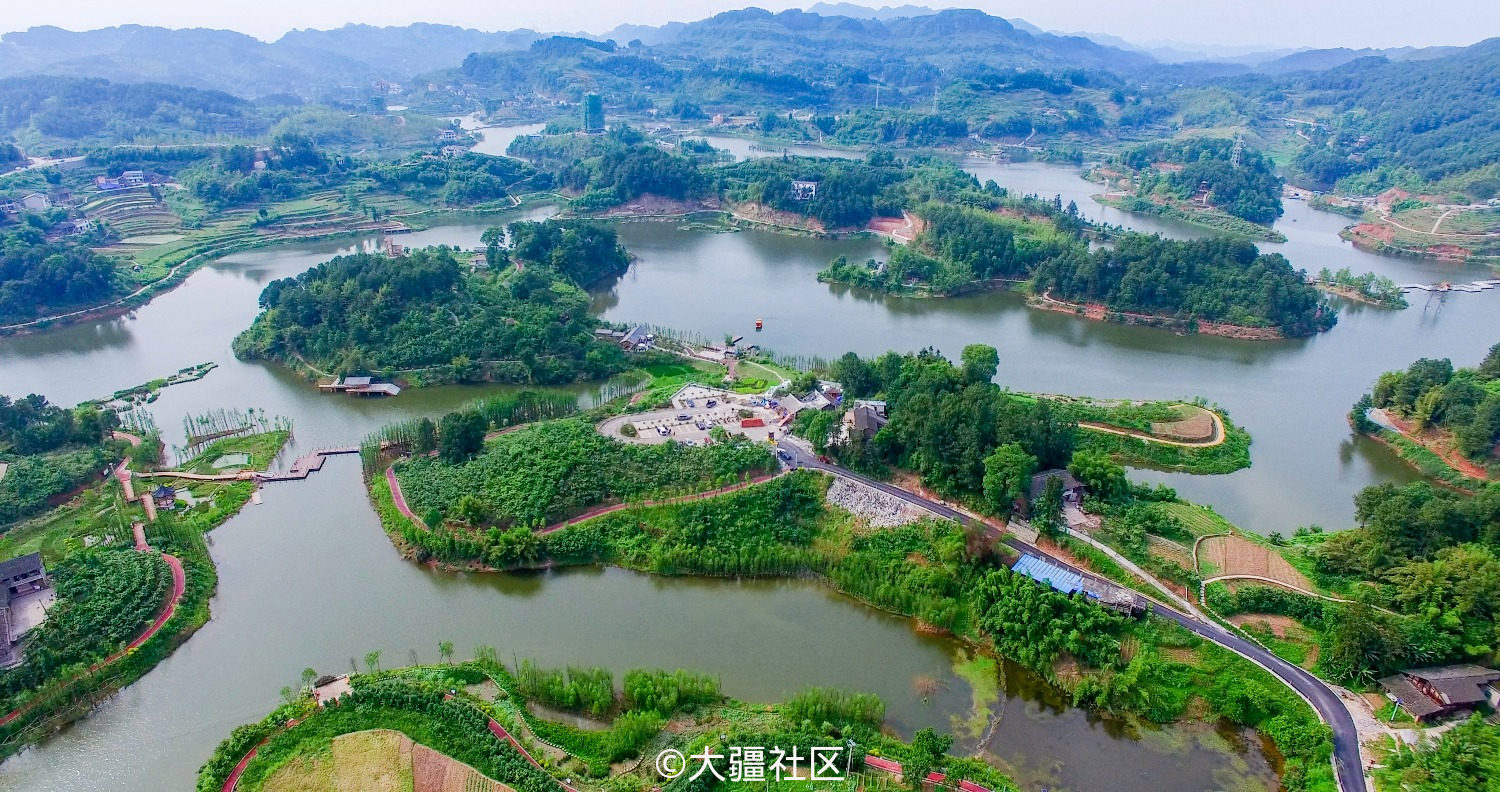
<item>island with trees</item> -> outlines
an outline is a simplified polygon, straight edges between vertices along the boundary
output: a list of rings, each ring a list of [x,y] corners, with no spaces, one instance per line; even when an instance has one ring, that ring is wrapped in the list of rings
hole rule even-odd
[[[1002,195],[991,195],[993,210],[928,203],[914,211],[922,219],[922,230],[910,244],[894,249],[887,261],[858,264],[840,258],[819,274],[819,279],[901,294],[952,294],[975,289],[1020,285],[1030,292],[1032,306],[1105,320],[1245,338],[1305,337],[1332,328],[1338,316],[1300,272],[1278,253],[1261,253],[1253,243],[1227,238],[1181,241],[1133,232],[1109,233],[1111,245],[1091,247],[1088,237],[1093,230],[1075,212],[1029,198],[1011,202]]]
[[[1178,140],[1159,141],[1132,146],[1086,174],[1092,180],[1105,183],[1106,193],[1094,197],[1101,203],[1128,211],[1162,215],[1239,236],[1281,242],[1286,238],[1270,227],[1282,214],[1282,181],[1269,157],[1236,139],[1202,136]]]
[[[601,324],[589,315],[585,287],[624,273],[629,261],[613,230],[596,224],[549,222],[511,224],[508,249],[492,243],[485,256],[494,258],[493,266],[472,272],[468,254],[441,247],[406,252],[398,256],[365,253],[336,257],[298,276],[271,282],[261,295],[262,314],[234,343],[240,358],[275,360],[318,375],[375,374],[420,383],[492,381],[516,383],[557,384],[608,377],[628,368],[622,350],[593,333]],[[485,236],[498,241],[500,228]]]

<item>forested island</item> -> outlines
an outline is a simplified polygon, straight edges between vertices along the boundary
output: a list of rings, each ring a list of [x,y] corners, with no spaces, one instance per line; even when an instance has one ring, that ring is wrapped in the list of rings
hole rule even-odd
[[[510,247],[490,246],[494,267],[471,272],[467,255],[445,247],[417,250],[398,256],[357,254],[335,258],[298,276],[269,283],[259,300],[265,312],[234,343],[236,354],[245,359],[272,359],[318,374],[374,373],[423,382],[499,382],[557,384],[606,377],[627,368],[619,346],[600,341],[593,332],[600,324],[590,316],[584,287],[625,272],[629,259],[612,230],[599,225],[519,222],[509,227]],[[500,228],[488,236],[498,240]]]
[[[1088,172],[1088,178],[1105,183],[1106,192],[1094,199],[1123,210],[1168,216],[1247,238],[1286,241],[1283,236],[1269,228],[1283,212],[1281,201],[1283,183],[1270,159],[1239,139],[1196,137],[1183,140],[1161,141],[1133,146]]]
[[[1037,307],[1078,313],[1097,319],[1159,325],[1207,333],[1256,338],[1308,336],[1333,327],[1338,314],[1281,254],[1262,254],[1252,243],[1225,238],[1181,241],[1133,232],[1112,233],[1111,244],[1089,248],[1088,225],[1071,208],[1066,210],[1030,199],[1010,208],[1001,196],[990,196],[998,212],[931,204],[916,209],[923,228],[910,245],[894,249],[886,262],[859,264],[840,259],[819,274],[819,279],[901,294],[952,294],[974,289],[1025,283]]]

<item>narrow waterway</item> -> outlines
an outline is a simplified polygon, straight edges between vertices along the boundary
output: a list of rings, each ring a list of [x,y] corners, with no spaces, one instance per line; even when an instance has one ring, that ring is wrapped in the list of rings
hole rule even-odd
[[[811,584],[663,580],[612,570],[537,576],[440,575],[398,560],[365,501],[353,459],[342,459],[304,483],[279,485],[212,536],[222,580],[211,623],[166,662],[59,738],[0,765],[0,790],[182,789],[211,748],[233,725],[263,714],[305,665],[336,672],[374,648],[391,664],[434,659],[437,640],[493,644],[502,654],[554,663],[686,667],[720,674],[730,694],[766,701],[811,683],[870,689],[888,700],[892,723],[904,731],[930,724],[965,733],[970,688],[953,670],[955,647]],[[767,322],[757,341],[780,353],[827,357],[932,346],[952,355],[967,343],[991,343],[1001,351],[1001,383],[1024,390],[1147,398],[1205,397],[1227,408],[1255,437],[1252,468],[1229,476],[1197,477],[1140,471],[1254,530],[1287,532],[1303,524],[1347,527],[1355,491],[1374,482],[1412,480],[1413,472],[1377,445],[1352,438],[1342,416],[1379,373],[1426,354],[1473,365],[1500,336],[1500,306],[1494,294],[1455,294],[1394,312],[1346,304],[1338,327],[1313,339],[1258,344],[1113,325],[1028,309],[1013,295],[998,293],[943,300],[898,299],[819,284],[813,274],[835,256],[883,257],[883,243],[873,239],[823,240],[758,232],[712,233],[661,222],[620,224],[622,240],[638,258],[622,281],[595,295],[595,310],[611,320],[650,322],[718,337],[727,332],[751,335],[757,317]],[[256,299],[266,283],[375,242],[367,237],[268,248],[227,257],[129,315],[0,340],[0,393],[44,393],[60,404],[95,398],[210,359],[221,365],[201,382],[165,389],[150,409],[173,444],[183,416],[226,407],[255,407],[293,419],[299,448],[351,443],[383,424],[412,415],[436,415],[501,386],[408,390],[394,400],[360,400],[325,394],[278,366],[237,362],[229,344],[257,313]],[[1254,742],[1199,727],[1139,732],[1070,708],[1036,678],[1006,666],[1003,701],[990,703],[1002,720],[987,748],[1032,790],[1270,789],[1270,768]],[[1336,239],[1345,219],[1290,201],[1280,227],[1289,242],[1275,246],[1300,267],[1375,271],[1403,282],[1487,277],[1484,268],[1370,256]],[[1067,167],[973,160],[965,166],[1018,192],[1062,196],[1096,219],[1179,236],[1199,231],[1102,209],[1087,198],[1096,189]],[[477,245],[483,229],[512,215],[452,222],[402,238],[403,245]],[[487,130],[486,145],[502,148],[510,131]]]

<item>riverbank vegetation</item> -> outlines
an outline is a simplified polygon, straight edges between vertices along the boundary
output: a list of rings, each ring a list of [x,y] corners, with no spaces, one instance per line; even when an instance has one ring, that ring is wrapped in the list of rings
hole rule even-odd
[[[1404,370],[1382,373],[1370,393],[1366,394],[1351,412],[1351,423],[1357,431],[1405,441],[1427,452],[1409,451],[1404,456],[1416,455],[1419,468],[1427,455],[1436,459],[1430,460],[1453,470],[1459,477],[1451,483],[1471,491],[1477,483],[1500,478],[1500,344],[1496,344],[1475,368],[1455,368],[1449,359],[1419,359]],[[1396,434],[1367,415],[1371,408],[1384,410],[1388,421],[1401,430]]]
[[[111,440],[111,430],[120,424],[117,415],[88,404],[68,409],[51,404],[41,395],[33,394],[15,400],[0,394],[0,463],[6,466],[0,478],[0,527],[46,509],[49,501],[94,480],[111,462],[121,458],[125,443]]]
[[[536,552],[532,530],[602,505],[702,491],[775,469],[776,463],[768,447],[734,439],[694,448],[674,443],[651,445],[622,443],[600,435],[589,422],[578,419],[564,419],[542,423],[495,437],[474,453],[453,458],[420,455],[398,465],[395,472],[408,504],[431,529],[406,536],[422,551],[443,559],[480,557],[499,567]],[[455,423],[444,418],[438,433]]]
[[[1390,308],[1404,308],[1408,306],[1403,290],[1391,279],[1371,273],[1356,275],[1346,267],[1334,272],[1325,267],[1314,278],[1314,285],[1323,290],[1353,300]]]
[[[527,260],[521,272],[470,273],[453,250],[438,248],[413,251],[398,257],[367,254],[340,256],[296,277],[271,282],[260,297],[264,312],[235,341],[236,354],[245,359],[272,359],[325,374],[376,374],[391,377],[424,373],[424,381],[481,381],[551,384],[603,378],[626,369],[625,357],[617,345],[600,341],[593,332],[600,324],[588,314],[588,296],[579,286],[622,273],[626,262],[611,230],[587,226],[575,230],[551,222],[512,226],[519,246],[513,253]]]
[[[952,740],[925,728],[906,743],[881,732],[885,706],[875,695],[816,688],[801,691],[780,704],[753,704],[723,697],[713,677],[686,671],[633,670],[626,672],[624,694],[616,697],[605,730],[586,730],[532,713],[534,699],[515,673],[497,660],[494,648],[478,645],[472,662],[355,674],[348,678],[352,692],[320,709],[304,691],[259,722],[236,728],[199,771],[198,791],[218,792],[239,759],[260,744],[238,782],[237,789],[331,789],[331,756],[387,768],[395,779],[412,777],[415,761],[353,756],[350,741],[395,732],[520,792],[549,792],[563,778],[578,790],[640,789],[655,785],[678,792],[716,788],[735,789],[762,781],[717,780],[731,777],[728,746],[764,746],[767,778],[776,784],[771,746],[799,753],[806,774],[808,748],[838,745],[837,772],[863,773],[867,753],[899,760],[921,778],[931,769],[978,783],[995,792],[1015,792],[1011,779],[982,761],[948,755]],[[643,755],[643,749],[679,751],[684,756],[713,753],[713,772],[694,782],[695,766],[677,780],[662,779],[652,761],[610,763],[607,745],[626,738],[634,742],[623,758]],[[862,786],[895,788],[894,779],[878,774],[854,779]],[[611,676],[605,669],[576,669],[601,678]],[[504,730],[515,743],[497,734],[491,724]]]

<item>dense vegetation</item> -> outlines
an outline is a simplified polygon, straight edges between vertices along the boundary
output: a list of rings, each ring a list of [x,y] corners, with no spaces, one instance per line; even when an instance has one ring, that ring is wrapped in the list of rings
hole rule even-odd
[[[56,76],[34,77],[0,79],[0,133],[31,129],[46,137],[69,139],[105,138],[115,142],[181,137],[202,138],[217,134],[245,134],[264,130],[268,123],[257,116],[249,102],[224,93],[153,82],[121,84],[102,79],[84,79]]]
[[[464,206],[491,202],[511,197],[510,190],[519,186],[542,186],[529,181],[537,176],[536,171],[520,160],[469,153],[453,157],[435,157],[429,154],[419,154],[393,162],[369,161],[353,171],[356,177],[369,177],[381,188],[419,199],[435,199],[447,204]]]
[[[95,549],[77,552],[50,570],[59,599],[43,624],[36,629],[25,649],[25,662],[0,674],[0,699],[14,705],[17,694],[26,693],[62,676],[82,670],[87,664],[102,658],[138,635],[157,615],[171,586],[171,571],[160,555],[121,549]]]
[[[1387,618],[1363,604],[1338,609],[1336,622],[1325,625],[1339,655],[1335,660],[1320,659],[1341,677],[1368,681],[1401,668],[1464,661],[1492,665],[1500,648],[1495,629],[1500,603],[1500,485],[1491,485],[1472,497],[1419,482],[1406,485],[1382,484],[1366,488],[1354,499],[1359,528],[1328,536],[1313,554],[1319,570],[1335,579],[1369,581],[1370,585],[1358,588],[1358,599],[1396,611],[1407,618]]]
[[[1387,410],[1409,421],[1416,432],[1434,429],[1451,436],[1453,444],[1464,456],[1483,465],[1496,466],[1500,448],[1500,344],[1495,344],[1477,368],[1455,368],[1450,360],[1421,358],[1403,371],[1386,372],[1379,377],[1372,391],[1361,404]],[[1355,411],[1363,422],[1363,408],[1357,407]],[[1359,425],[1369,430],[1367,420]]]
[[[1395,184],[1413,188],[1450,186],[1476,201],[1500,195],[1500,175],[1493,166],[1500,157],[1500,100],[1488,87],[1489,79],[1500,67],[1500,41],[1490,39],[1442,58],[1407,61],[1361,59],[1299,80],[1303,103],[1329,117],[1329,124],[1308,130],[1312,140],[1298,152],[1294,165],[1300,177],[1310,183],[1327,186],[1340,182],[1351,191],[1372,194]]]
[[[692,448],[673,443],[654,445],[626,444],[602,436],[587,421],[566,419],[543,423],[495,438],[475,457],[451,462],[439,456],[414,458],[396,469],[407,502],[434,527],[451,529],[418,538],[418,544],[442,557],[450,557],[449,547],[463,556],[483,555],[491,564],[507,565],[535,552],[535,544],[528,540],[530,529],[563,519],[598,504],[706,489],[774,468],[775,462],[767,447],[746,442],[722,442]]]
[[[14,400],[0,393],[0,452],[11,452],[24,455],[50,451],[69,444],[94,445],[105,439],[113,428],[119,425],[117,416],[90,406],[68,409],[51,404],[41,395],[33,394]]]
[[[1262,254],[1252,243],[1224,238],[1180,241],[1132,232],[1114,233],[1112,245],[1091,249],[1085,236],[1088,227],[1074,208],[1028,198],[1012,199],[999,187],[990,186],[965,196],[965,206],[929,202],[914,209],[924,226],[912,244],[895,247],[887,262],[858,264],[839,257],[818,278],[897,293],[950,294],[991,284],[996,280],[1031,280],[1033,290],[1045,298],[1102,304],[1111,312],[1135,313],[1185,322],[1208,321],[1240,326],[1275,328],[1288,335],[1309,335],[1333,326],[1337,315],[1281,254]]]
[[[18,322],[69,309],[88,306],[114,296],[118,290],[114,259],[96,253],[82,245],[46,241],[43,228],[27,224],[0,235],[0,323]]]
[[[1023,281],[1037,265],[1051,258],[1071,253],[1082,247],[1082,223],[1074,206],[1049,218],[1042,202],[1022,201],[1022,211],[1035,212],[1003,215],[965,206],[935,203],[923,204],[912,211],[922,219],[922,230],[911,244],[893,247],[887,262],[852,263],[840,256],[818,275],[819,279],[897,293],[922,292],[945,295],[988,285],[996,281]]]
[[[1280,253],[1262,254],[1252,243],[1220,237],[1185,242],[1132,233],[1120,236],[1112,247],[1049,259],[1036,268],[1034,282],[1036,291],[1063,300],[1103,304],[1108,310],[1171,317],[1183,320],[1220,322],[1238,326],[1274,328],[1289,336],[1305,336],[1331,328],[1337,315]]]
[[[862,160],[783,156],[752,159],[715,169],[725,198],[731,202],[755,204],[810,217],[828,228],[863,227],[873,216],[900,217],[903,211],[931,199],[994,202],[999,195],[985,194],[976,179],[953,164],[923,155],[898,160],[890,152],[876,149]],[[794,181],[815,183],[813,196],[800,195],[793,190]]]
[[[571,279],[596,278],[620,271],[623,257],[610,231],[563,231],[546,236],[531,255],[536,263],[510,278],[493,278],[468,274],[453,251],[443,248],[414,251],[397,258],[371,254],[342,255],[295,277],[271,282],[261,296],[262,316],[234,342],[240,357],[277,359],[339,373],[380,373],[416,369],[437,369],[439,379],[553,384],[602,377],[625,369],[623,354],[616,346],[598,342],[592,332],[598,323],[588,315],[588,297]]]
[[[1196,137],[1183,140],[1161,141],[1135,146],[1120,154],[1117,162],[1133,170],[1136,196],[1147,199],[1160,193],[1184,202],[1206,190],[1208,204],[1229,214],[1254,223],[1271,224],[1282,214],[1281,195],[1282,181],[1275,173],[1274,164],[1260,152],[1243,146],[1238,154],[1239,164],[1232,163],[1236,142],[1225,138]]]
[[[119,424],[117,416],[88,405],[69,410],[51,404],[42,396],[33,394],[13,401],[8,396],[0,395],[0,462],[8,463],[7,473],[0,480],[0,526],[42,510],[49,500],[99,475],[116,456],[115,449],[106,445],[110,430]]]
[[[1477,715],[1436,738],[1413,747],[1400,744],[1385,753],[1378,767],[1373,770],[1378,789],[1411,792],[1492,792],[1500,775],[1500,729]]]

